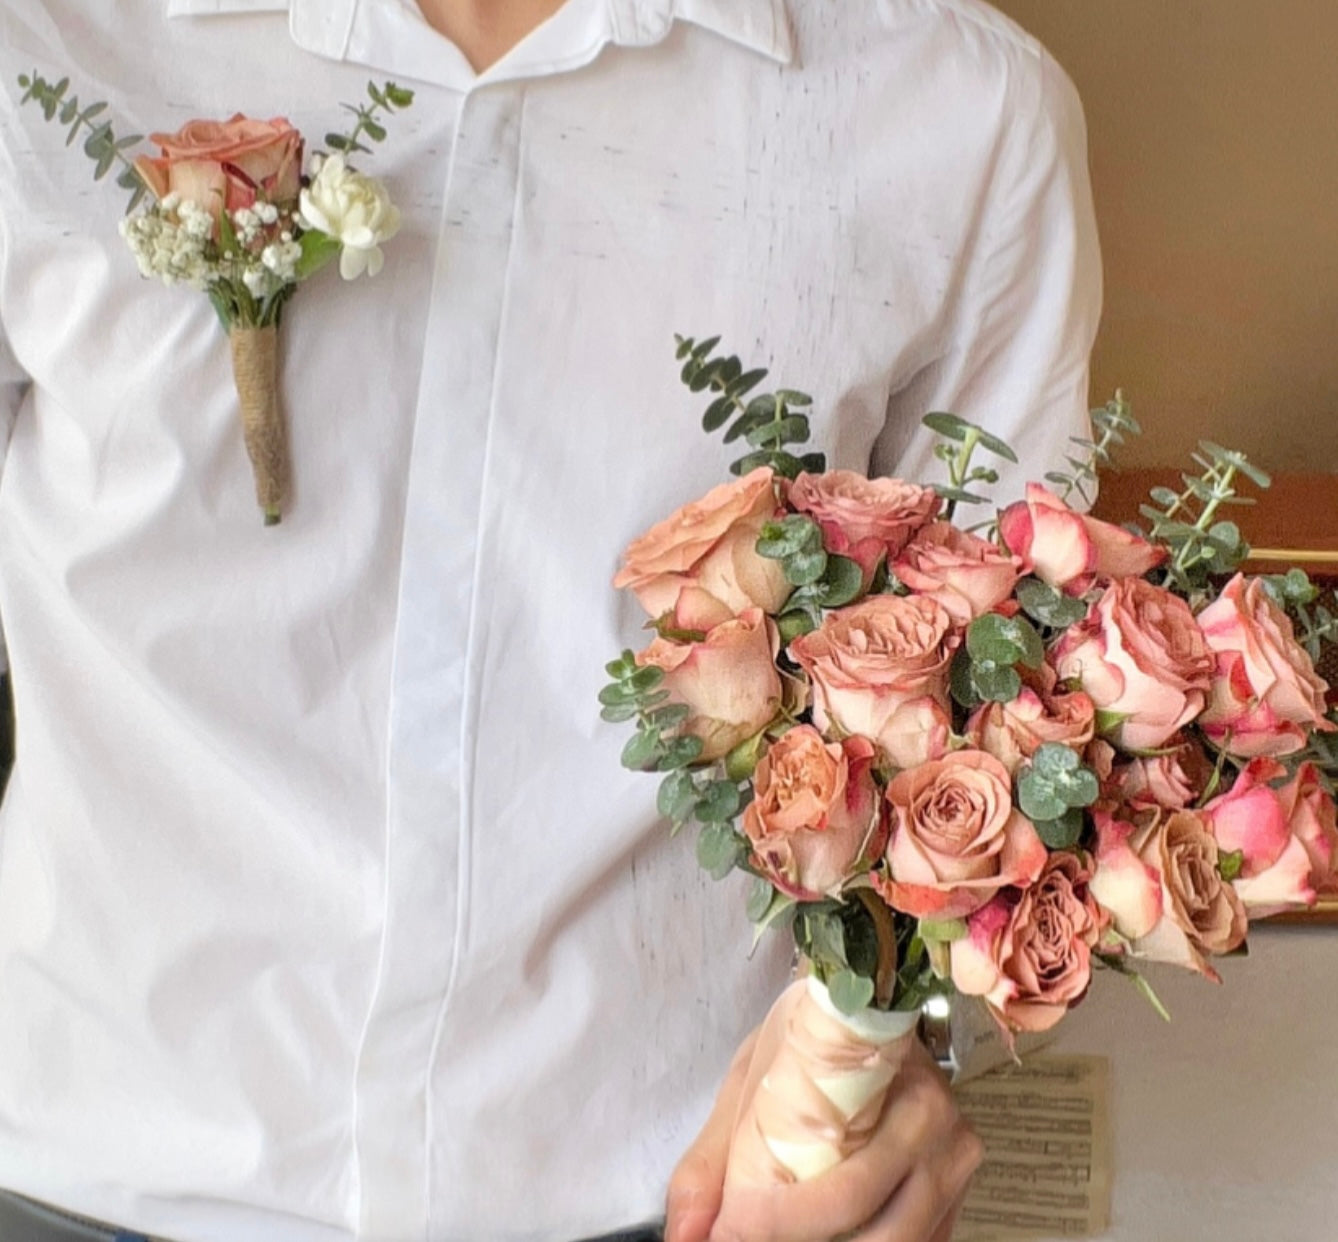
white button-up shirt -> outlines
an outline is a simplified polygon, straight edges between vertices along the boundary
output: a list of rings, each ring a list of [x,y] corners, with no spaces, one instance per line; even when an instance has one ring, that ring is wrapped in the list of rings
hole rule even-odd
[[[776,992],[787,951],[779,936],[751,961],[739,889],[700,877],[689,840],[669,840],[654,811],[655,780],[619,769],[622,732],[597,718],[604,661],[641,640],[636,606],[609,588],[621,547],[655,520],[722,479],[731,453],[697,427],[703,402],[679,386],[672,333],[722,334],[725,347],[816,397],[815,436],[833,464],[938,478],[919,415],[951,408],[1011,439],[1036,478],[1084,427],[1086,364],[1100,293],[1079,112],[1070,86],[1034,42],[976,0],[575,0],[482,76],[403,0],[5,0],[0,11],[0,391],[11,432],[0,485],[0,607],[13,669],[19,755],[0,821],[0,1185],[86,1214],[191,1242],[560,1240],[650,1217],[738,1042]],[[282,383],[296,476],[283,525],[264,529],[253,501],[224,338],[203,295],[142,280],[117,231],[123,198],[34,106],[18,107],[16,75],[33,69],[109,106],[120,132],[169,131],[197,115],[287,116],[318,146],[372,77],[414,87],[418,98],[362,167],[387,181],[405,219],[379,277],[345,285],[331,268],[297,292],[282,326]]]

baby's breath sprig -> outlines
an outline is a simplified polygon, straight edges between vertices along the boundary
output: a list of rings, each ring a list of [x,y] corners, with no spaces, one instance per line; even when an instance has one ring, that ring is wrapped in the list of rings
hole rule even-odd
[[[383,142],[387,136],[386,128],[377,120],[377,111],[383,111],[390,114],[410,106],[415,92],[388,81],[380,87],[370,81],[366,87],[370,102],[363,104],[341,104],[343,108],[355,116],[356,122],[351,130],[343,134],[332,132],[325,135],[325,142],[333,150],[346,154],[357,152],[369,153],[371,149],[359,140],[365,137],[374,142]]]
[[[126,209],[127,214],[135,208],[147,191],[147,187],[129,158],[124,154],[125,150],[143,141],[143,135],[133,134],[117,137],[109,120],[99,119],[108,106],[105,101],[97,101],[81,107],[77,95],[68,95],[70,80],[67,76],[52,84],[35,71],[20,75],[17,82],[24,92],[19,103],[34,102],[40,107],[47,121],[57,120],[68,128],[66,145],[72,145],[83,129],[89,130],[82,146],[85,154],[95,162],[94,179],[101,180],[117,162],[123,166],[116,183],[131,194]]]

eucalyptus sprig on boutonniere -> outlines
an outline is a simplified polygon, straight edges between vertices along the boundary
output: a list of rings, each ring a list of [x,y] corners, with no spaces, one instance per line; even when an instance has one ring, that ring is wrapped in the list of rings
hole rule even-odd
[[[257,499],[267,525],[278,524],[285,505],[290,471],[286,430],[277,392],[277,337],[282,311],[298,285],[337,257],[344,280],[377,273],[384,262],[380,246],[398,232],[400,216],[382,183],[353,169],[348,157],[387,137],[381,118],[411,105],[413,93],[392,83],[368,85],[368,103],[343,106],[357,118],[351,130],[324,137],[332,153],[314,152],[307,175],[303,174],[304,137],[285,119],[255,120],[238,113],[226,121],[192,120],[175,133],[150,135],[160,154],[131,157],[127,152],[142,141],[141,135],[116,136],[101,100],[83,107],[69,91],[68,77],[51,84],[35,72],[19,77],[23,103],[34,102],[48,119],[68,126],[68,144],[81,138],[98,180],[120,165],[117,183],[132,194],[121,230],[144,276],[205,291],[229,337],[246,447],[253,466]],[[147,193],[154,200],[142,211],[135,210]]]

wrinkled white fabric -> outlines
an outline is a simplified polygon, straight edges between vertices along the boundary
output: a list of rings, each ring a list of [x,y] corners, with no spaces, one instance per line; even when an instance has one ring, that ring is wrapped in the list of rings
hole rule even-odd
[[[975,0],[888,0],[872,5],[778,0],[574,0],[482,78],[402,0],[2,0],[0,21],[0,410],[13,428],[0,482],[0,598],[19,716],[19,760],[0,818],[0,1186],[183,1242],[555,1240],[616,1227],[658,1212],[668,1171],[699,1125],[733,1049],[779,990],[787,951],[779,939],[751,962],[739,889],[701,878],[687,840],[669,841],[654,812],[655,781],[618,768],[623,732],[597,718],[604,660],[642,641],[635,605],[608,586],[622,546],[658,518],[721,479],[732,454],[698,430],[702,401],[679,386],[672,333],[721,334],[727,348],[816,397],[816,437],[834,465],[934,474],[920,414],[950,407],[1013,440],[1035,477],[1084,426],[1086,363],[1100,292],[1079,114],[1070,86],[1034,43]],[[298,291],[284,318],[280,368],[295,474],[290,512],[267,530],[254,507],[223,336],[203,295],[142,281],[116,230],[124,199],[15,89],[16,75],[33,69],[109,106],[120,132],[169,131],[193,116],[287,116],[316,146],[375,77],[419,92],[362,168],[386,181],[403,216],[378,277],[344,285],[332,268]]]

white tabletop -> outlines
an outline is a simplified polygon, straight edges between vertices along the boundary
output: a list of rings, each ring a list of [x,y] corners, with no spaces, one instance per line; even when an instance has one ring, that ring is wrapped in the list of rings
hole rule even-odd
[[[1101,1054],[1110,1058],[1113,1171],[1111,1225],[1102,1242],[1331,1242],[1338,1237],[1338,928],[1260,927],[1251,932],[1249,957],[1221,961],[1222,987],[1167,967],[1151,968],[1148,976],[1174,1019],[1167,1025],[1124,979],[1101,971],[1087,999],[1066,1020],[1053,1052]]]

